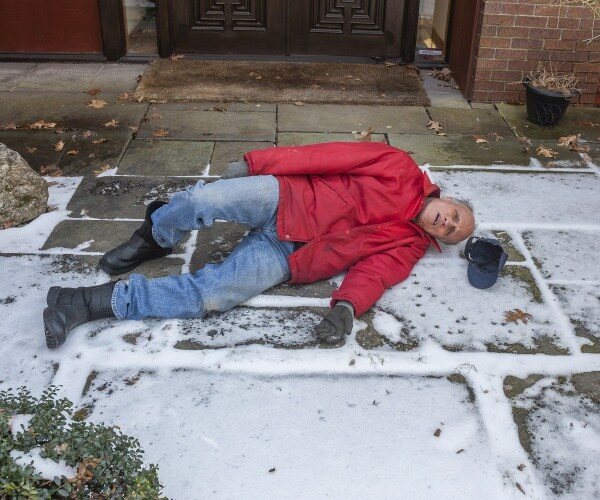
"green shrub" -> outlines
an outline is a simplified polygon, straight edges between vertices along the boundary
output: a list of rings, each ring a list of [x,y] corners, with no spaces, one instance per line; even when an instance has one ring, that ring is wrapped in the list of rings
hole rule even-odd
[[[22,386],[15,395],[10,391],[0,391],[0,499],[17,499],[21,498],[42,499],[56,498],[127,499],[136,500],[161,499],[160,492],[162,487],[159,483],[156,466],[143,467],[141,448],[137,439],[122,434],[119,428],[72,420],[72,403],[67,399],[58,399],[56,386],[45,390],[40,398],[35,398]],[[50,480],[42,478],[31,465],[21,465],[15,462],[10,454],[13,449],[26,453],[37,447],[40,451],[40,456],[45,459],[62,460],[69,466],[75,468],[77,474],[71,478],[63,476]],[[27,429],[11,429],[12,416],[21,414],[32,415]]]

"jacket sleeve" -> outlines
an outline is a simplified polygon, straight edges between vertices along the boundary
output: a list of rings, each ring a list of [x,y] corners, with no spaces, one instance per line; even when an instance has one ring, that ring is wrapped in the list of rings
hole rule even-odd
[[[383,294],[386,289],[406,279],[418,261],[425,253],[429,246],[428,242],[416,245],[397,247],[388,251],[371,255],[359,261],[349,269],[339,289],[332,294],[331,306],[333,307],[337,301],[343,300],[351,303],[355,310],[355,316],[359,317],[375,304]]]
[[[339,174],[366,175],[380,177],[398,175],[398,169],[408,164],[415,164],[409,155],[398,149],[382,143],[372,142],[351,143],[345,142],[335,142],[300,146],[280,147],[257,150],[246,153],[245,158],[249,166],[250,175],[330,175]]]

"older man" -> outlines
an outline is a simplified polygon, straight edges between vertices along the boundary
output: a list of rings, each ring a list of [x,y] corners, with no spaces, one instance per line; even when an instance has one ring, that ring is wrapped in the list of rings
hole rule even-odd
[[[331,344],[341,344],[352,329],[353,318],[362,315],[380,298],[385,289],[406,279],[414,266],[432,244],[440,251],[436,238],[445,244],[456,244],[471,235],[475,225],[472,209],[451,198],[440,198],[440,191],[405,152],[381,143],[329,143],[308,146],[282,147],[253,151],[245,155],[246,176],[221,180],[207,184],[202,181],[182,192],[175,194],[168,203],[157,201],[148,206],[145,221],[129,240],[110,251],[100,259],[100,268],[111,275],[129,272],[142,262],[167,255],[187,231],[211,226],[216,219],[244,223],[251,231],[222,263],[207,265],[194,273],[151,279],[138,274],[130,275],[128,281],[111,282],[93,287],[67,288],[51,287],[43,317],[47,344],[51,349],[63,343],[72,329],[88,321],[108,317],[123,319],[201,317],[210,311],[225,311],[282,282],[307,283],[331,277],[348,270],[341,286],[332,294],[330,310],[315,330],[320,341]]]

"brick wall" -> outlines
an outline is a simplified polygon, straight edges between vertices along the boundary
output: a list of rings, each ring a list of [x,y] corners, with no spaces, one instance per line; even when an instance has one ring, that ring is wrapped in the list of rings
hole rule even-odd
[[[523,85],[513,83],[518,82],[532,70],[537,70],[540,63],[559,72],[574,72],[580,79],[579,87],[584,93],[572,101],[590,105],[600,105],[600,37],[588,44],[584,40],[600,34],[600,21],[588,7],[569,5],[561,5],[559,0],[485,0],[482,10],[482,25],[475,63],[475,80],[471,99],[476,102],[524,102]]]

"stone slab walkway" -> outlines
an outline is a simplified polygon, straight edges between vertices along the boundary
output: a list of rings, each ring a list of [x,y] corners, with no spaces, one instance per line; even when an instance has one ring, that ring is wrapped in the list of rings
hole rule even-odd
[[[0,355],[0,390],[25,384],[35,392],[55,383],[93,420],[104,419],[137,433],[150,459],[158,462],[168,496],[238,498],[248,477],[261,498],[347,498],[359,494],[392,499],[402,486],[411,498],[596,498],[600,495],[598,449],[588,443],[600,443],[600,274],[596,261],[600,248],[600,108],[570,108],[559,127],[546,130],[526,122],[524,106],[474,106],[428,82],[433,107],[408,107],[232,103],[136,103],[121,97],[134,89],[144,66],[0,63],[0,141],[18,152],[50,182],[54,210],[28,226],[0,231],[0,263],[5,280],[0,285]],[[146,205],[201,179],[213,183],[229,163],[251,149],[285,145],[357,140],[371,133],[370,138],[408,151],[446,193],[469,199],[475,206],[479,235],[498,237],[509,251],[509,262],[496,286],[483,292],[468,286],[462,246],[429,252],[406,281],[387,291],[374,308],[358,320],[348,344],[338,349],[321,349],[311,333],[342,277],[306,286],[281,285],[232,311],[203,320],[125,322],[103,321],[82,329],[62,348],[49,353],[44,343],[40,317],[48,285],[96,284],[110,279],[95,268],[100,255],[126,238],[142,219]],[[166,259],[143,264],[137,271],[155,277],[196,270],[206,264],[221,261],[244,235],[244,226],[218,223],[202,233],[194,232]],[[396,478],[401,446],[413,451],[416,466],[436,461],[435,449],[448,472],[411,470],[410,461]],[[314,454],[336,471],[331,477],[310,467],[311,460],[290,457],[291,450]],[[580,152],[558,145],[560,137],[579,134]],[[241,388],[243,408],[253,416],[235,426]],[[206,485],[200,478],[224,476],[229,486]],[[318,488],[304,489],[305,478],[316,473]],[[260,426],[279,410],[282,416],[276,424]],[[269,463],[277,463],[278,477],[262,470]],[[271,442],[258,452],[252,436]],[[536,153],[541,145],[556,153],[549,158]],[[429,121],[440,122],[442,135],[427,127]],[[315,429],[313,417],[324,425],[330,434]],[[195,468],[187,462],[203,449]],[[246,446],[254,464],[240,457]],[[204,422],[204,431],[199,433],[191,421]],[[122,409],[130,403],[136,406],[136,415]],[[89,106],[93,99],[105,102],[99,109]],[[447,407],[434,404],[446,394]],[[471,484],[464,478],[472,473],[479,477]],[[428,437],[411,441],[411,433]],[[319,445],[331,437],[332,447]]]

